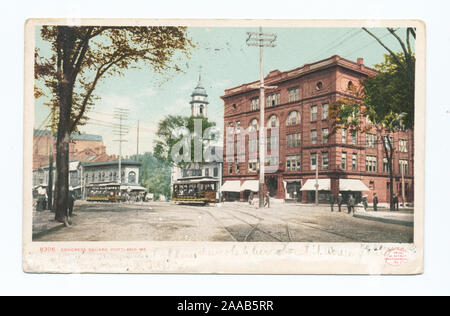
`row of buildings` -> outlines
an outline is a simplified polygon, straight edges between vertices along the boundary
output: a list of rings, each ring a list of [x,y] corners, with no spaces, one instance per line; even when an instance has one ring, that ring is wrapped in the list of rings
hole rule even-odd
[[[121,191],[144,191],[145,189],[139,185],[140,181],[139,174],[141,163],[130,159],[121,159],[120,171],[121,175],[119,177],[119,163],[118,159],[115,155],[110,156],[106,154],[106,147],[104,146],[102,137],[97,135],[83,134],[75,134],[71,135],[70,148],[69,177],[69,185],[77,197],[85,199],[89,194],[91,189],[110,184],[117,184],[120,182]],[[44,187],[48,190],[49,178],[49,157],[51,152],[49,147],[51,143],[55,147],[56,139],[50,135],[49,131],[43,130],[34,130],[34,150],[35,154],[33,158],[33,188]],[[54,163],[52,170],[53,170],[53,188],[55,184],[56,168]],[[52,150],[55,156],[56,150]]]

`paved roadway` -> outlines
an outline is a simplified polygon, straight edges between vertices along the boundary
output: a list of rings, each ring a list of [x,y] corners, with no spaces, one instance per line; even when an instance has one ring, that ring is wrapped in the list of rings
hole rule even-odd
[[[175,205],[171,203],[157,202],[134,204],[110,204],[77,202],[72,227],[60,229],[36,236],[35,241],[189,241],[292,242],[413,242],[413,227],[387,223],[352,217],[346,213],[330,212],[328,206],[321,206],[290,204],[272,204],[272,208],[260,210],[245,203],[226,203],[220,206]]]

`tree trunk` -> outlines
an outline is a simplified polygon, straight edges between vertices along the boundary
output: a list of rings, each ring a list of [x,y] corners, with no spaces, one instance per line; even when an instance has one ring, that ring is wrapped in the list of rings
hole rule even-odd
[[[58,35],[57,39],[58,45],[58,70],[60,74],[58,82],[58,96],[59,116],[56,149],[56,175],[54,205],[55,215],[55,220],[59,222],[66,223],[68,206],[69,182],[69,152],[70,130],[70,116],[72,104],[73,90],[73,86],[72,73],[73,69],[70,64],[70,59],[75,43],[73,28],[64,26],[58,28]]]

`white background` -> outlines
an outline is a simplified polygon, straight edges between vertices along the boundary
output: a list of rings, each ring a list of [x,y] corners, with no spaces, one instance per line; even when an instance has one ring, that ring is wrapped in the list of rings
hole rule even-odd
[[[314,1],[263,1],[245,2],[241,0],[213,1],[125,1],[121,0],[73,1],[16,1],[1,1],[1,37],[2,41],[1,58],[1,133],[3,137],[1,161],[0,244],[0,294],[5,295],[99,295],[287,295],[425,295],[450,294],[450,208],[446,177],[450,176],[448,159],[450,152],[449,130],[450,120],[450,103],[448,96],[450,26],[448,17],[450,2],[443,0],[417,1],[413,0],[341,1],[328,0]],[[427,29],[427,99],[426,122],[426,169],[425,274],[418,276],[302,276],[174,275],[35,275],[23,273],[21,268],[22,198],[23,84],[24,21],[31,17],[138,18],[274,18],[309,19],[321,18],[334,19],[420,19],[425,21]]]

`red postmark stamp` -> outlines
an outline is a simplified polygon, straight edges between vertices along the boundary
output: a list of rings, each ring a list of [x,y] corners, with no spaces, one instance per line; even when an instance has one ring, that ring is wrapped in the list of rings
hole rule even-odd
[[[404,264],[408,262],[408,253],[406,249],[402,248],[393,248],[388,250],[385,254],[385,263],[392,266],[399,266]]]

